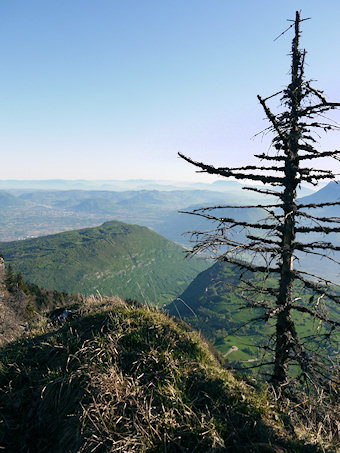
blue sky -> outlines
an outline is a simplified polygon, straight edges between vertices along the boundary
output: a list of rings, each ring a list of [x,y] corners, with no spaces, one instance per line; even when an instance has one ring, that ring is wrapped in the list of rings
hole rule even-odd
[[[206,162],[224,166],[254,162],[253,153],[268,149],[269,139],[251,138],[266,126],[256,95],[268,96],[284,87],[288,80],[291,32],[274,42],[274,38],[288,26],[287,18],[294,18],[296,9],[302,9],[302,15],[313,19],[304,23],[302,44],[307,48],[307,76],[318,80],[313,84],[324,90],[331,100],[339,102],[340,46],[340,2],[336,0],[287,0],[283,2],[244,0],[236,2],[225,0],[77,0],[60,1],[53,0],[3,0],[0,4],[0,87],[0,144],[1,154],[0,179],[125,179],[210,180],[204,175],[196,174],[191,166],[177,158],[177,151]],[[340,140],[339,133],[325,137],[323,148],[336,147]]]

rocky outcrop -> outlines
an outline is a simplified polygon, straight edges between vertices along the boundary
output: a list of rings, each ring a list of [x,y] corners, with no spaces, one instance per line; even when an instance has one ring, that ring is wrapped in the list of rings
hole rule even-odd
[[[5,264],[4,260],[2,256],[0,256],[0,298],[3,297],[6,289],[5,284]]]
[[[14,340],[23,334],[27,326],[26,317],[26,309],[29,299],[23,292],[19,290],[14,293],[10,293],[7,289],[5,280],[6,278],[6,272],[4,259],[0,255],[0,346],[2,346],[6,343]]]
[[[82,296],[78,295],[69,295],[65,293],[45,289],[24,281],[21,275],[10,270],[6,269],[4,261],[0,253],[0,347],[9,342],[15,340],[25,333],[30,334],[32,330],[36,329],[40,322],[44,323],[49,321],[61,324],[67,320],[72,319],[73,315],[73,310],[65,310],[65,306],[71,307],[82,300]],[[52,311],[50,318],[45,314]]]

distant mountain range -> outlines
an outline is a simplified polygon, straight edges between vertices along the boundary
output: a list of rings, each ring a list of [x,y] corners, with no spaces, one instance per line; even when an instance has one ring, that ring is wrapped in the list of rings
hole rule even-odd
[[[72,231],[22,241],[6,242],[0,243],[0,250],[7,263],[11,263],[15,271],[20,271],[26,280],[49,289],[54,289],[71,293],[100,294],[110,296],[118,295],[124,298],[138,299],[144,302],[161,305],[169,302],[184,290],[197,274],[209,265],[204,261],[195,259],[185,259],[184,249],[147,228],[136,225],[130,225],[115,221],[110,221],[98,227]]]
[[[305,203],[313,203],[336,202],[340,202],[340,181],[332,181],[322,188],[316,192],[312,194],[304,196],[302,200]],[[336,210],[337,214],[335,215],[339,215],[340,210],[340,206],[336,206]],[[332,208],[333,214],[334,216],[334,208]]]
[[[211,183],[176,181],[145,180],[141,179],[133,180],[68,180],[57,179],[53,180],[0,180],[0,190],[18,189],[25,190],[107,190],[111,191],[148,190],[171,191],[176,190],[200,190],[225,191],[229,192],[234,190],[239,191],[243,184],[236,181],[219,180]],[[307,187],[301,187],[301,197],[314,192]]]
[[[11,181],[0,181],[0,240],[7,241],[39,236],[84,227],[95,226],[109,220],[115,220],[148,226],[171,240],[188,245],[188,239],[182,235],[185,231],[196,230],[201,224],[200,219],[182,214],[178,216],[178,210],[189,210],[195,207],[223,204],[257,204],[262,197],[254,192],[242,190],[242,184],[235,181],[217,181],[211,184],[191,183],[171,183],[152,181],[65,181],[61,180],[39,181]]]
[[[106,221],[114,220],[146,226],[173,241],[190,248],[190,232],[214,229],[214,223],[193,215],[179,213],[178,211],[190,211],[196,208],[216,205],[255,204],[263,202],[262,196],[256,193],[241,190],[242,184],[235,181],[218,181],[208,186],[229,190],[217,192],[210,190],[133,190],[123,191],[101,190],[30,190],[26,187],[5,190],[0,190],[0,240],[7,241],[39,236],[87,227],[96,226]],[[307,260],[301,255],[301,262],[313,273],[319,273],[320,268],[324,275],[335,281],[340,280],[336,266],[330,261],[311,255]],[[298,200],[307,204],[325,201],[337,201],[340,197],[340,185],[332,181],[319,191]],[[266,216],[263,210],[255,209],[247,209],[237,210],[230,208],[218,211],[220,214],[246,221],[256,222]],[[325,216],[339,216],[340,206],[330,206],[320,210],[313,210],[314,214]],[[66,181],[32,181],[43,187],[48,183],[65,187]],[[332,235],[326,240],[330,239],[335,243],[339,243],[338,235]],[[127,181],[126,184],[139,184],[146,181]],[[265,198],[264,202],[270,201]],[[311,237],[314,241],[316,236]]]
[[[170,239],[184,244],[186,239],[180,236],[185,230],[186,225],[181,230],[180,226],[181,222],[186,223],[187,216],[183,215],[178,219],[178,210],[184,210],[193,206],[212,205],[224,203],[232,204],[236,200],[244,204],[256,202],[257,198],[251,193],[243,193],[240,188],[238,194],[234,192],[217,192],[205,190],[179,190],[167,191],[147,190],[119,192],[115,191],[85,190],[74,190],[54,191],[38,190],[32,191],[15,189],[8,191],[0,191],[0,240],[6,241],[39,236],[78,228],[98,225],[109,220],[116,220],[150,227]]]

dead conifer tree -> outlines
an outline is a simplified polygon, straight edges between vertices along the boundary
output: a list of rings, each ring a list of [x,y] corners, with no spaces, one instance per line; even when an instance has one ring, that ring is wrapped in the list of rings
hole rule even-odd
[[[265,164],[235,168],[217,167],[196,161],[179,153],[180,157],[207,173],[244,181],[262,182],[263,187],[243,188],[276,197],[275,204],[262,204],[251,206],[236,206],[240,208],[258,208],[266,211],[265,219],[258,224],[218,215],[222,208],[235,208],[235,206],[217,206],[195,210],[190,213],[218,222],[217,228],[209,232],[195,232],[196,242],[190,253],[214,252],[214,258],[239,266],[242,280],[248,290],[242,296],[247,306],[260,308],[260,318],[273,323],[275,330],[271,343],[271,359],[267,363],[271,368],[271,381],[277,388],[287,383],[291,375],[290,366],[298,367],[299,371],[293,375],[318,385],[329,384],[335,375],[331,357],[318,349],[325,344],[330,345],[336,337],[336,329],[340,326],[339,311],[339,298],[332,282],[325,278],[315,276],[294,267],[298,253],[314,254],[333,260],[335,265],[339,264],[328,252],[340,251],[340,247],[321,239],[314,240],[315,233],[326,235],[340,231],[338,217],[324,217],[314,213],[325,206],[340,205],[339,201],[315,204],[302,204],[297,201],[297,187],[304,182],[316,185],[321,181],[334,180],[336,175],[330,170],[315,169],[312,165],[316,159],[330,157],[340,161],[340,150],[318,151],[314,133],[321,129],[328,131],[340,128],[324,118],[326,112],[339,107],[340,103],[329,102],[321,91],[312,87],[310,81],[306,80],[304,70],[306,51],[299,49],[301,14],[297,11],[290,27],[295,31],[292,43],[291,61],[291,81],[285,89],[267,98],[257,97],[271,125],[265,130],[274,133],[270,152],[254,155]],[[294,311],[301,316],[309,316],[322,325],[316,340],[301,338],[294,320]],[[275,114],[268,105],[268,100],[281,95],[281,111]],[[268,283],[260,284],[255,278],[247,279],[243,276],[249,271],[253,275],[264,275]],[[243,235],[233,233],[241,228],[245,231]],[[331,307],[331,315],[325,307]]]

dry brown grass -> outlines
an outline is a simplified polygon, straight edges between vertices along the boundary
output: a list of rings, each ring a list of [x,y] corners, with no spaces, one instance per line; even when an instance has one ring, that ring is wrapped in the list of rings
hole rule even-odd
[[[333,385],[328,392],[316,388],[308,391],[296,390],[292,399],[284,398],[279,402],[282,412],[286,414],[298,437],[307,440],[312,443],[319,445],[321,450],[325,452],[333,451],[340,452],[340,403],[338,390]]]
[[[6,347],[2,352],[1,386],[0,404],[3,416],[0,446],[14,452],[181,452],[248,452],[271,451],[312,452],[318,449],[294,440],[293,431],[285,428],[275,407],[264,390],[259,392],[221,367],[210,348],[195,331],[157,310],[126,303],[118,299],[88,298],[79,309],[79,318],[60,328],[52,328],[42,335],[29,339],[23,339]]]

